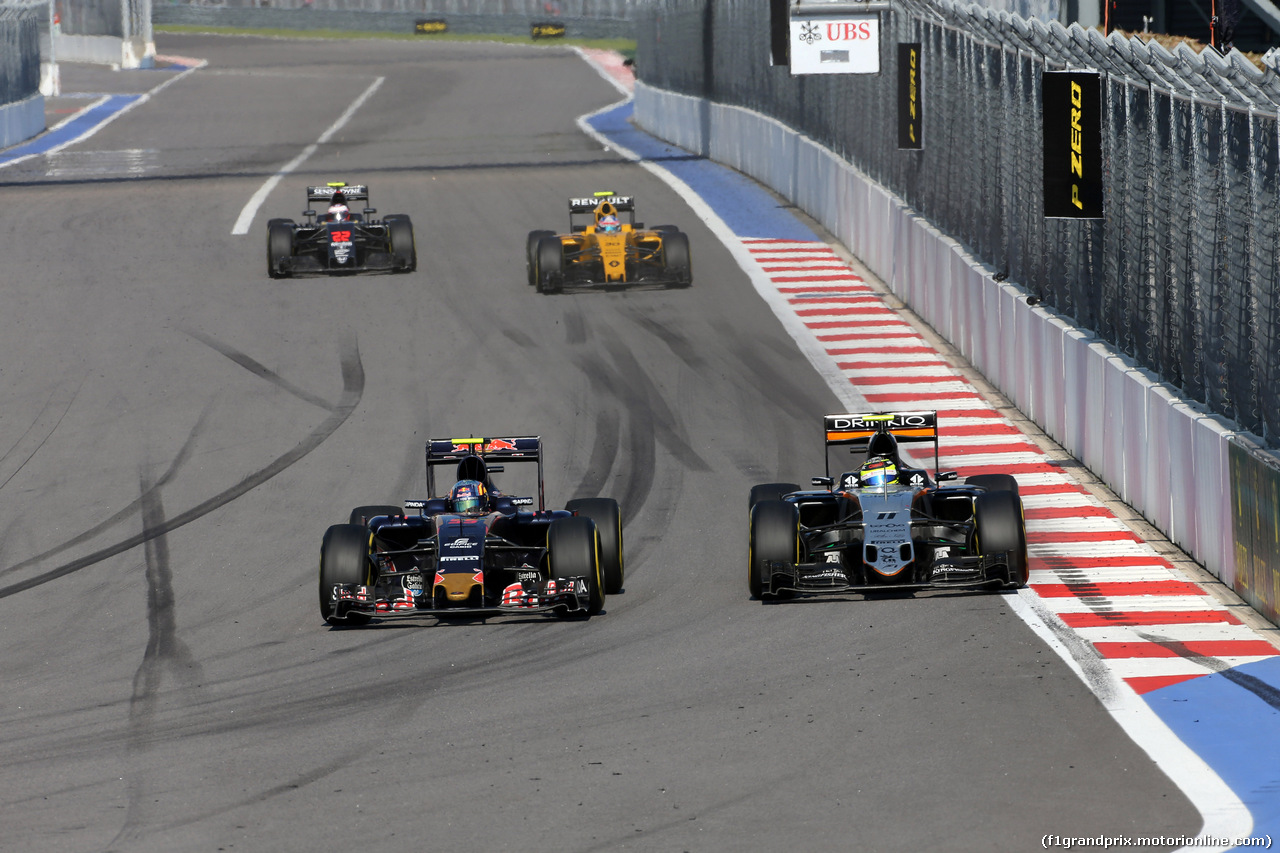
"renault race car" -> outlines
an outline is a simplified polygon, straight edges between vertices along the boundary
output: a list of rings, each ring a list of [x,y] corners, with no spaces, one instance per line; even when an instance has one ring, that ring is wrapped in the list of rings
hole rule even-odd
[[[570,233],[558,235],[551,231],[531,231],[527,239],[527,282],[543,293],[555,293],[568,286],[615,286],[640,284],[681,287],[690,286],[692,278],[688,237],[674,225],[662,225],[649,229],[636,222],[634,197],[599,191],[592,198],[569,198]]]
[[[268,221],[267,249],[268,273],[273,279],[295,275],[349,273],[377,271],[410,272],[416,269],[416,250],[412,225],[408,214],[390,214],[379,220],[373,217],[377,209],[366,206],[356,213],[355,202],[369,203],[369,194],[367,186],[333,182],[323,186],[307,186],[308,209],[302,212],[307,221],[301,225],[290,219],[272,219]],[[319,212],[312,206],[318,201],[324,209]],[[336,214],[330,210],[348,208]]]
[[[936,411],[831,414],[824,417],[827,463],[825,476],[812,478],[812,490],[789,483],[762,484],[752,488],[749,500],[749,594],[763,601],[800,595],[940,588],[1005,588],[1026,586],[1028,563],[1024,517],[1016,479],[1006,474],[977,474],[960,483],[956,472],[938,472],[938,431]],[[933,442],[935,476],[924,469],[905,466],[897,445],[915,442]],[[834,478],[831,472],[831,456],[846,449],[862,463]]]
[[[545,509],[541,439],[537,436],[504,437],[430,439],[426,448],[428,498],[405,501],[404,506],[369,505],[353,508],[347,523],[329,526],[322,543],[319,570],[319,603],[322,617],[332,624],[360,625],[374,618],[514,614],[594,615],[602,611],[607,595],[622,592],[624,576],[621,518],[617,501],[605,497],[570,500],[562,511]],[[537,498],[508,495],[498,489],[491,478],[512,463],[536,464]],[[445,497],[436,495],[435,468],[455,464],[455,483]]]

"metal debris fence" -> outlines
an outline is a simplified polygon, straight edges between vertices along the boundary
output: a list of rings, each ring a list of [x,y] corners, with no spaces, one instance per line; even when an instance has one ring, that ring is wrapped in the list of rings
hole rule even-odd
[[[770,66],[769,4],[753,0],[652,0],[637,20],[637,74],[650,86],[751,109],[775,118],[835,151],[1049,307],[1112,344],[1191,397],[1276,446],[1280,441],[1280,200],[1279,80],[1234,52],[1224,59],[1210,48],[1198,55],[1184,45],[1175,50],[1082,28],[1014,17],[1004,12],[948,1],[899,0],[882,21],[880,74],[792,76],[787,68]],[[1098,69],[1103,79],[1103,159],[1105,220],[1068,220],[1043,218],[1041,76],[1045,70]],[[921,42],[925,149],[911,152],[897,148],[895,43]]]

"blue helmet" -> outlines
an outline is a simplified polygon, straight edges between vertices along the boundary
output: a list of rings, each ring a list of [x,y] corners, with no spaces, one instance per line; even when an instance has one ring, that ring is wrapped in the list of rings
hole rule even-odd
[[[488,510],[488,498],[487,491],[483,483],[475,480],[460,480],[453,486],[450,496],[453,512],[467,514],[484,512]]]

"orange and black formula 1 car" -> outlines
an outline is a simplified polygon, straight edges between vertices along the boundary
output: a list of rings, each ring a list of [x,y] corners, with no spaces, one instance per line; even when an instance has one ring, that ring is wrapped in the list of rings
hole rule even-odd
[[[636,223],[634,197],[602,192],[591,198],[569,198],[570,233],[558,235],[550,231],[531,231],[527,239],[527,261],[528,283],[543,293],[555,293],[566,287],[644,285],[667,287],[688,287],[692,280],[690,251],[687,235],[673,225],[661,225],[646,229],[642,223]]]
[[[323,538],[319,571],[320,614],[331,624],[360,625],[372,620],[422,616],[483,618],[499,615],[592,616],[602,611],[606,595],[623,591],[622,520],[617,501],[601,497],[570,500],[562,510],[545,507],[542,473],[542,443],[539,436],[433,439],[426,444],[427,498],[404,501],[403,506],[363,505],[352,510],[346,524],[330,525]],[[498,489],[492,477],[515,463],[536,464],[536,496],[517,497]],[[456,465],[456,481],[443,496],[436,495],[435,467]]]
[[[832,414],[824,418],[827,455],[827,475],[812,478],[812,490],[787,482],[753,486],[749,501],[748,588],[752,596],[764,601],[801,595],[883,592],[888,590],[1014,588],[1027,584],[1028,560],[1023,509],[1016,480],[1011,475],[995,473],[972,475],[961,482],[955,472],[937,472],[938,428],[936,411]],[[899,442],[933,442],[935,475],[926,469],[906,466],[898,451]],[[855,469],[833,477],[831,454],[845,447],[863,458]]]

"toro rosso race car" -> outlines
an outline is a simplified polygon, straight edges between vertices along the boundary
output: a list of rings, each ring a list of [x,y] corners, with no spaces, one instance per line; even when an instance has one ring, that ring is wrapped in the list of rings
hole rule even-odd
[[[353,508],[347,523],[330,526],[324,535],[319,564],[319,601],[322,618],[333,624],[361,625],[375,618],[549,613],[560,616],[578,615],[589,617],[602,611],[607,595],[623,591],[622,523],[617,502],[607,497],[571,500],[562,511],[545,509],[542,467],[542,443],[539,436],[513,437],[433,439],[426,446],[428,498],[405,501],[404,507],[375,505]],[[517,461],[537,465],[537,498],[506,495],[496,487],[491,477]],[[436,496],[435,469],[440,465],[455,465],[456,481],[445,496]]]
[[[302,212],[307,222],[299,224],[289,219],[271,219],[268,223],[267,247],[268,273],[273,278],[282,278],[294,275],[348,273],[379,271],[410,272],[416,269],[416,250],[411,220],[406,214],[390,214],[379,220],[373,217],[377,209],[365,206],[355,213],[353,205],[357,202],[369,203],[369,194],[367,186],[334,182],[326,185],[307,187],[308,208]],[[312,206],[317,203],[324,209],[319,211]]]
[[[527,239],[527,261],[528,283],[543,293],[555,293],[568,286],[615,286],[639,284],[681,287],[690,286],[692,278],[688,237],[674,225],[662,225],[649,229],[636,222],[634,197],[599,191],[592,198],[569,198],[570,233],[559,235],[551,231],[531,231]]]
[[[1028,563],[1023,510],[1015,478],[1005,474],[970,475],[962,484],[955,472],[940,472],[931,478],[927,470],[903,465],[898,443],[933,442],[934,472],[938,472],[938,435],[936,411],[826,415],[824,420],[827,462],[826,476],[812,478],[812,490],[789,483],[761,484],[750,490],[748,584],[751,595],[763,601],[797,595],[951,588],[1002,588],[1026,586]],[[831,456],[845,448],[861,460],[859,465],[835,478],[831,472]]]

